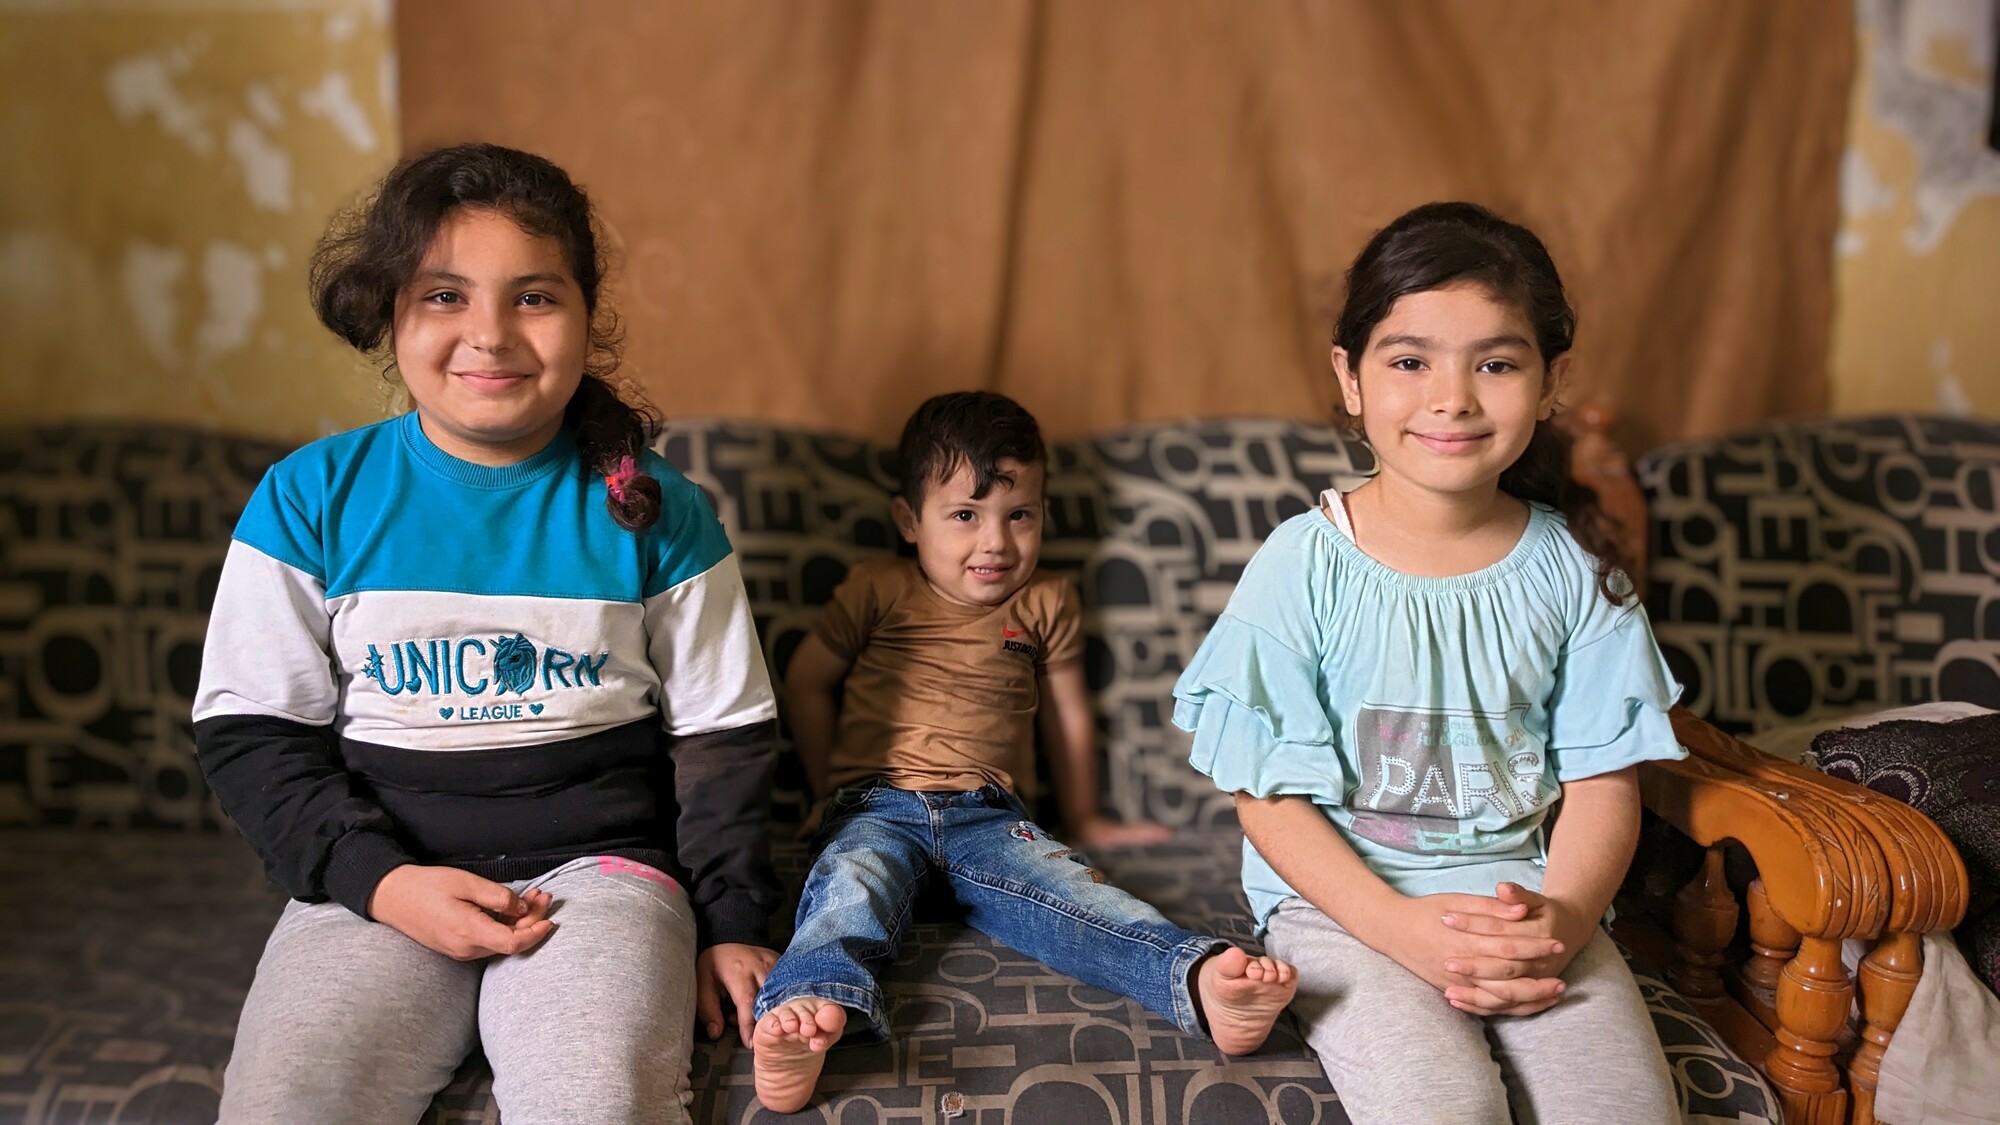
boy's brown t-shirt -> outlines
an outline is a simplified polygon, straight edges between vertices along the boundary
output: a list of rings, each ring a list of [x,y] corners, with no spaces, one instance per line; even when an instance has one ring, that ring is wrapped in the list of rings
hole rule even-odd
[[[947,600],[930,588],[915,559],[889,557],[856,566],[835,593],[813,632],[835,655],[851,661],[828,773],[833,788],[878,775],[897,788],[918,791],[972,790],[992,782],[1024,796],[1033,785],[1033,731],[1039,700],[1038,677],[1081,661],[1083,649],[1080,600],[1071,582],[1058,575],[1039,571],[1008,600],[995,607],[968,607]]]

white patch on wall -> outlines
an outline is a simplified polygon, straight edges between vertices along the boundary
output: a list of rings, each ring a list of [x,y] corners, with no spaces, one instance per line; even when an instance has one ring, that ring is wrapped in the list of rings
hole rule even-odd
[[[214,150],[214,140],[204,125],[202,109],[182,96],[174,85],[176,77],[184,75],[193,67],[190,53],[183,48],[159,53],[135,56],[112,64],[106,74],[106,87],[114,112],[120,121],[128,122],[147,116],[154,117],[165,132],[187,144],[196,154],[207,155]]]
[[[328,72],[317,87],[302,94],[300,100],[302,111],[328,121],[358,152],[373,152],[377,145],[377,139],[366,112],[355,98],[353,88],[346,74],[341,72]]]
[[[43,335],[74,316],[77,302],[94,299],[103,287],[96,260],[64,232],[47,226],[0,229],[0,297],[9,312],[4,319],[13,330]]]
[[[1977,197],[2000,196],[2000,155],[1983,144],[1991,107],[1990,72],[1994,53],[1991,0],[1855,0],[1859,25],[1874,37],[1868,63],[1874,75],[1870,109],[1881,122],[1904,137],[1916,154],[1915,223],[1904,235],[1904,244],[1913,254],[1927,254],[1937,248],[1963,208]],[[1982,83],[1940,73],[1928,64],[1935,40],[1957,38],[1976,64],[1983,58],[1990,76]]]
[[[385,107],[396,107],[399,103],[399,78],[395,52],[392,47],[385,50],[378,63],[377,81],[379,104]]]
[[[121,269],[122,288],[139,338],[147,350],[160,365],[170,370],[180,370],[183,363],[175,338],[179,315],[177,289],[187,269],[187,254],[180,249],[136,241],[127,246]]]
[[[1959,377],[1953,370],[1953,349],[1948,337],[1936,337],[1932,343],[1930,365],[1935,378],[1938,410],[1947,416],[1967,417],[1974,415],[1974,406]]]
[[[1990,69],[1994,64],[1995,34],[1995,12],[1990,0],[1902,0],[1902,7],[1898,14],[1902,43],[1902,59],[1906,66],[1942,80],[1964,81],[1933,69],[1931,64],[1933,41],[1957,41],[1974,66]]]
[[[1973,417],[1977,413],[1969,394],[1956,375],[1946,374],[1938,378],[1937,399],[1939,412],[1951,417]]]
[[[261,276],[262,267],[256,252],[233,243],[219,241],[210,244],[203,255],[202,278],[206,301],[203,319],[196,332],[195,353],[198,365],[205,370],[213,360],[242,348],[247,344],[262,309]]]
[[[246,101],[253,117],[265,127],[274,129],[282,124],[284,115],[282,105],[268,83],[253,80],[246,89]]]
[[[1887,211],[1895,204],[1897,197],[1893,188],[1877,178],[1865,155],[1857,149],[1849,149],[1843,156],[1840,181],[1842,208],[1845,214],[1852,216],[1864,216]]]
[[[1863,152],[1851,146],[1844,154],[1841,166],[1840,190],[1844,224],[1836,239],[1836,252],[1843,256],[1858,255],[1866,249],[1867,237],[1850,224],[1853,219],[1889,211],[1897,201],[1897,194],[1891,186],[1878,179]]]
[[[344,42],[353,37],[358,28],[358,18],[353,12],[337,12],[328,16],[325,25],[325,33],[328,40],[335,43]]]
[[[240,166],[251,203],[261,209],[282,212],[290,209],[292,172],[289,155],[269,139],[249,120],[238,119],[229,125],[227,140],[229,151]]]

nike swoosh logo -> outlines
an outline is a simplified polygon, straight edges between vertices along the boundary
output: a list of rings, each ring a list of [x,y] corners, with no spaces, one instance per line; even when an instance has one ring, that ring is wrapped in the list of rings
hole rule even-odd
[[[1024,630],[1017,630],[1008,628],[1003,625],[1002,632],[1004,638],[1010,639],[1017,638],[1024,635]]]

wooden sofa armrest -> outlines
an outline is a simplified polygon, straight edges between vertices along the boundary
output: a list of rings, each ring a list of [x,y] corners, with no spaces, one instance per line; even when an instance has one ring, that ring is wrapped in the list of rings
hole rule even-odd
[[[1797,784],[1754,776],[1698,752],[1683,761],[1647,762],[1640,773],[1645,806],[1707,850],[1701,874],[1677,896],[1674,912],[1677,964],[1670,975],[1690,1002],[1713,1009],[1725,994],[1721,968],[1737,929],[1738,908],[1724,875],[1723,844],[1735,843],[1747,851],[1760,873],[1751,895],[1752,952],[1767,956],[1763,968],[1775,997],[1775,1045],[1763,1063],[1792,1121],[1826,1125],[1847,1122],[1851,1099],[1834,1055],[1857,990],[1842,961],[1842,942],[1880,934],[1891,909],[1890,877],[1883,853],[1866,827],[1837,804]],[[1692,715],[1677,710],[1674,726],[1682,742],[1728,738]]]
[[[1902,802],[1809,768],[1770,756],[1677,708],[1673,718],[1677,736],[1693,757],[1770,784],[1783,786],[1835,807],[1859,824],[1881,853],[1888,884],[1888,908],[1879,933],[1857,935],[1881,939],[1860,963],[1858,973],[1863,1021],[1860,1044],[1849,1065],[1849,1084],[1854,1101],[1852,1119],[1858,1125],[1871,1123],[1882,1058],[1913,996],[1923,968],[1921,935],[1932,930],[1954,928],[1962,921],[1968,905],[1969,881],[1963,858],[1935,822]]]
[[[1763,781],[1803,790],[1838,805],[1864,825],[1882,853],[1889,878],[1890,900],[1883,931],[1919,933],[1955,927],[1964,919],[1969,891],[1968,873],[1961,856],[1936,823],[1908,805],[1855,784],[1767,754],[1720,731],[1680,707],[1672,715],[1677,736],[1691,755]]]

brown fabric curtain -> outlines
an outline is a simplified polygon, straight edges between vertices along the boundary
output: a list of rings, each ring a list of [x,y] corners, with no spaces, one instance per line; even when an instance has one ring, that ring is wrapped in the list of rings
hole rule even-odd
[[[1441,197],[1481,200],[1541,232],[1564,271],[1582,321],[1571,398],[1611,402],[1637,445],[1821,409],[1825,400],[1837,179],[1853,50],[1850,6],[1821,0],[1655,0],[1643,4],[1386,2],[765,0],[752,4],[602,0],[576,7],[503,0],[426,0],[396,8],[406,147],[480,138],[530,148],[560,162],[591,190],[620,250],[613,297],[628,326],[628,369],[666,413],[742,416],[882,438],[927,394],[980,386],[1016,395],[1060,438],[1145,420],[1201,415],[1330,416],[1335,399],[1325,354],[1342,271],[1369,233],[1409,206]]]

